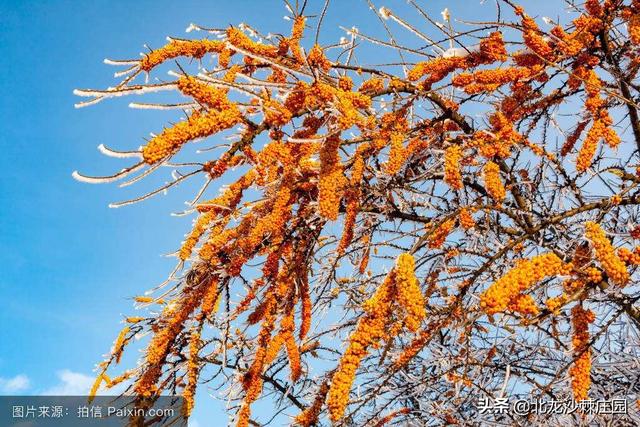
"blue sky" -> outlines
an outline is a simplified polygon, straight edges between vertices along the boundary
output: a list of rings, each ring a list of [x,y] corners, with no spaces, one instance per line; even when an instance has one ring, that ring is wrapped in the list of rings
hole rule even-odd
[[[109,210],[108,203],[141,194],[141,188],[120,189],[115,185],[94,186],[74,182],[70,173],[76,169],[89,174],[109,174],[125,166],[120,159],[105,158],[95,149],[100,142],[117,149],[134,149],[143,143],[143,137],[162,128],[168,116],[164,113],[126,109],[129,100],[111,100],[86,109],[74,109],[73,104],[80,100],[72,94],[73,88],[103,88],[113,84],[115,68],[102,64],[105,57],[117,59],[136,58],[146,43],[155,48],[163,44],[167,35],[186,36],[184,30],[191,22],[217,27],[246,22],[264,31],[288,33],[290,25],[281,18],[287,13],[280,1],[73,1],[0,1],[0,53],[3,60],[0,69],[0,167],[4,174],[0,182],[0,298],[2,305],[0,312],[0,394],[57,392],[87,387],[88,378],[120,329],[123,314],[133,314],[131,298],[165,279],[175,263],[162,255],[176,250],[191,220],[169,216],[192,194],[183,190],[130,207]],[[357,25],[363,30],[375,22],[363,1],[333,1],[321,41],[336,42],[343,33],[337,26]],[[427,1],[421,3],[436,17],[445,6],[474,18],[494,11],[492,4],[481,6],[479,1]],[[206,415],[223,414],[223,403],[209,403]],[[383,3],[395,10],[406,9],[405,1],[394,0]],[[310,10],[318,12],[323,1],[310,0]]]

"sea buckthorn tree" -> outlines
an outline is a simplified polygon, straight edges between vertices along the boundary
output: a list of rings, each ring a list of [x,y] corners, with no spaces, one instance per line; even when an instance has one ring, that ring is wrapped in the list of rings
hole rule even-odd
[[[638,276],[640,246],[640,122],[637,103],[640,98],[640,1],[553,2],[562,20],[543,17],[508,0],[494,1],[493,20],[468,23],[411,0],[408,17],[372,3],[362,9],[377,18],[383,37],[351,27],[337,44],[321,44],[323,20],[331,10],[328,2],[286,3],[290,28],[286,34],[264,34],[245,24],[219,29],[190,26],[201,38],[173,39],[133,60],[107,62],[122,67],[119,84],[104,90],[77,90],[77,95],[90,97],[82,106],[120,96],[172,90],[178,97],[132,103],[131,107],[181,110],[185,118],[156,130],[139,150],[118,151],[101,146],[103,153],[136,162],[111,177],[94,177],[73,173],[80,181],[132,183],[171,168],[171,181],[139,198],[111,205],[120,207],[169,190],[188,180],[204,183],[188,200],[194,224],[175,253],[178,266],[167,282],[135,300],[140,311],[129,319],[99,371],[94,390],[124,382],[133,395],[153,398],[165,393],[184,395],[184,416],[191,414],[197,390],[213,386],[229,404],[230,422],[239,426],[289,423],[301,425],[419,425],[472,424],[482,419],[504,425],[638,424],[640,314]],[[511,412],[479,414],[478,399],[505,396],[553,400],[622,398],[631,401],[627,415],[581,413],[519,416]],[[134,337],[147,337],[140,365],[120,372],[116,366]],[[375,60],[359,53],[363,46],[376,51]]]

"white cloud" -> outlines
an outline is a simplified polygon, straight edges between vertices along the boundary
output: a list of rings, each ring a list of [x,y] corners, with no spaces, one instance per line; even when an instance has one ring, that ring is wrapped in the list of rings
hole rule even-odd
[[[0,377],[0,393],[11,394],[19,392],[26,390],[30,387],[30,381],[28,377],[24,374],[20,374],[15,376],[11,378],[4,378]]]
[[[87,395],[89,392],[95,380],[95,378],[84,374],[71,371],[67,369],[56,372],[56,374],[60,381],[58,384],[44,391],[42,394],[47,395],[65,396],[72,395]]]

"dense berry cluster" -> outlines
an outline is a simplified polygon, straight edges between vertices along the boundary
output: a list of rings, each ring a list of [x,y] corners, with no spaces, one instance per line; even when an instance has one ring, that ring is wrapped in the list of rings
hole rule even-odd
[[[572,341],[575,358],[572,366],[569,371],[573,392],[574,400],[578,401],[587,399],[591,381],[590,375],[591,373],[591,356],[590,343],[589,324],[593,322],[595,318],[594,313],[590,310],[583,309],[581,305],[577,305],[571,310],[573,327],[573,337]]]
[[[433,249],[441,248],[447,238],[455,226],[455,219],[447,219],[447,220],[438,225],[429,237],[429,247]]]
[[[462,158],[462,148],[457,145],[452,145],[445,150],[444,163],[444,181],[452,188],[458,190],[463,187],[462,176],[460,170],[460,162]]]
[[[215,41],[207,39],[197,40],[174,40],[172,39],[170,43],[161,48],[152,51],[146,55],[140,62],[140,69],[148,72],[155,67],[162,63],[166,62],[167,60],[183,56],[199,59],[208,53],[220,53],[224,48],[224,43],[220,41]]]
[[[597,259],[611,281],[619,285],[623,285],[627,283],[629,279],[629,274],[627,268],[622,260],[617,256],[613,247],[609,239],[602,228],[596,223],[588,221],[585,225],[585,235],[593,246],[595,253]]]
[[[458,219],[461,226],[466,230],[472,229],[475,225],[475,221],[469,209],[465,207],[460,210]]]
[[[546,277],[553,277],[562,274],[567,274],[572,266],[565,264],[555,253],[549,252],[530,259],[520,260],[516,265],[480,295],[480,305],[486,313],[491,314],[502,312],[509,308],[518,309],[531,313],[536,312],[537,308],[532,308],[533,301],[529,299],[521,300],[523,292]]]
[[[499,166],[495,163],[489,160],[484,167],[483,172],[483,176],[484,180],[485,188],[488,194],[499,204],[503,201],[506,196],[506,191],[500,177],[500,171]]]
[[[341,419],[349,400],[349,394],[355,378],[356,372],[364,357],[369,353],[370,349],[378,346],[383,339],[390,340],[399,332],[399,328],[388,328],[392,314],[399,311],[404,312],[404,323],[409,330],[416,331],[426,315],[424,304],[424,298],[414,273],[415,263],[412,255],[405,253],[399,256],[393,269],[386,277],[373,296],[362,304],[365,314],[359,321],[354,331],[349,338],[349,346],[340,360],[339,366],[333,376],[327,399],[330,417],[334,422]]]

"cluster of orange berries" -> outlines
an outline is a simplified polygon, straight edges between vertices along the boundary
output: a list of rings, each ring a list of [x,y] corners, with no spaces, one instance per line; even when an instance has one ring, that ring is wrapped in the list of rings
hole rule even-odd
[[[316,44],[309,51],[307,58],[309,65],[313,67],[317,67],[326,72],[330,70],[332,65],[325,55],[323,50],[320,46]]]
[[[255,169],[251,169],[244,175],[234,183],[229,186],[220,196],[198,205],[197,210],[202,213],[197,219],[191,231],[179,251],[179,257],[182,261],[186,261],[190,257],[195,246],[207,230],[209,226],[218,214],[228,217],[235,209],[241,200],[243,192],[254,182],[256,175]],[[200,258],[207,260],[212,259],[213,253],[219,248],[210,241],[204,245],[200,252]],[[220,235],[213,233],[212,238],[218,237]]]
[[[255,42],[243,32],[239,29],[231,26],[226,33],[228,42],[233,46],[258,56],[269,58],[275,58],[278,54],[278,47]]]
[[[177,84],[178,90],[187,96],[190,96],[200,104],[214,109],[221,110],[231,108],[231,103],[228,99],[226,90],[219,89],[202,82],[191,76],[183,76],[178,79]]]
[[[604,10],[603,6],[600,4],[600,0],[586,0],[585,3],[585,8],[589,14],[595,17],[602,17]],[[607,3],[607,8],[608,8],[612,5],[608,4]]]
[[[406,312],[405,325],[411,331],[415,332],[419,327],[421,322],[426,316],[423,296],[419,284],[418,280],[415,275],[415,262],[414,257],[407,253],[403,253],[397,259],[395,280],[399,304],[403,307]]]
[[[530,315],[533,316],[539,314],[539,309],[532,296],[528,295],[520,294],[513,298],[509,303],[508,308],[510,311],[519,313],[526,316]]]
[[[590,165],[598,146],[598,142],[602,139],[611,147],[614,148],[618,146],[620,142],[620,138],[612,128],[613,121],[608,111],[605,106],[605,101],[601,98],[600,93],[602,89],[602,82],[594,70],[583,66],[579,66],[574,71],[570,79],[570,84],[575,86],[579,81],[583,81],[587,97],[585,104],[585,108],[590,114],[593,121],[592,125],[587,134],[578,155],[576,167],[578,171],[582,172],[586,170]]]
[[[556,297],[554,297],[550,298],[545,301],[545,304],[549,311],[550,311],[554,314],[558,314],[561,308],[566,304],[567,300],[567,295],[563,294]]]
[[[349,185],[346,195],[346,210],[344,218],[344,229],[343,234],[337,249],[338,254],[343,254],[345,250],[351,242],[353,237],[356,218],[360,208],[360,185],[364,172],[365,163],[361,153],[358,150],[354,156]]]
[[[338,88],[343,91],[351,91],[353,88],[353,80],[348,76],[340,76],[338,79]]]
[[[360,86],[358,90],[364,93],[368,92],[372,93],[384,91],[384,82],[381,78],[374,77],[364,81]]]
[[[209,265],[216,265],[220,263],[220,259],[224,252],[223,247],[226,245],[239,235],[239,230],[236,228],[226,228],[230,220],[231,216],[227,216],[218,220],[213,227],[208,230],[209,237],[202,245],[198,253],[198,258],[205,263]],[[227,271],[231,271],[233,265],[235,268],[236,262],[231,262],[227,267]]]
[[[340,360],[337,370],[333,376],[327,399],[327,404],[331,420],[335,422],[342,417],[349,400],[350,391],[358,368],[362,360],[368,353],[370,347],[377,345],[380,340],[387,336],[386,326],[393,296],[393,276],[391,272],[376,292],[365,304],[366,315],[359,321],[355,331],[351,334],[348,347]]]
[[[498,31],[490,33],[488,37],[484,38],[480,41],[479,52],[473,52],[468,59],[468,65],[473,66],[492,63],[498,61],[505,61],[507,58],[507,51],[502,37],[502,33]]]
[[[579,53],[585,46],[584,39],[583,41],[584,35],[589,35],[589,32],[575,31],[569,34],[560,26],[558,25],[552,28],[550,32],[555,38],[556,46],[556,50],[563,53],[566,57],[572,57]]]
[[[360,274],[364,274],[368,266],[370,258],[371,247],[372,233],[366,233],[361,240],[361,241],[364,248],[362,256],[358,267],[358,271]]]
[[[605,101],[601,97],[600,92],[602,89],[602,82],[595,71],[582,66],[583,67],[577,67],[572,76],[574,78],[582,79],[584,85],[585,91],[587,94],[587,98],[584,105],[587,111],[588,111],[595,116],[599,112],[600,112],[605,105]]]
[[[432,60],[416,64],[408,73],[407,78],[412,81],[416,81],[426,75],[429,75],[422,83],[423,87],[426,89],[430,88],[432,84],[444,79],[448,74],[458,68],[464,68],[466,61],[464,57],[455,57],[449,58],[439,57]]]
[[[585,280],[578,278],[579,279],[572,278],[563,281],[563,287],[565,291],[569,294],[572,294],[581,290],[584,288],[587,282]]]
[[[264,299],[254,312],[249,315],[247,320],[250,325],[262,320],[261,327],[256,340],[256,348],[253,362],[242,376],[242,385],[245,392],[244,400],[237,414],[236,426],[243,427],[248,426],[251,413],[251,405],[261,394],[264,380],[263,375],[264,370],[277,354],[282,345],[286,346],[289,358],[292,377],[296,378],[300,374],[299,355],[299,350],[293,337],[294,324],[293,319],[293,307],[297,299],[291,287],[289,278],[292,273],[290,267],[294,264],[292,256],[293,251],[290,245],[285,245],[282,251],[282,257],[286,262],[277,274],[277,278],[271,282],[264,294]],[[294,304],[286,308],[281,319],[280,332],[272,337],[279,310],[279,301],[290,298]],[[265,283],[259,280],[256,285]]]
[[[305,108],[312,109],[319,109],[325,105],[331,105],[339,111],[340,115],[332,120],[337,122],[339,128],[345,130],[355,125],[362,126],[367,122],[359,110],[368,108],[371,104],[371,98],[363,93],[346,90],[340,87],[335,87],[329,84],[318,81],[310,85],[302,81],[296,83],[296,85],[287,97],[284,104],[291,114],[295,114]]]
[[[479,130],[472,135],[472,137],[467,140],[467,144],[471,147],[477,148],[482,156],[490,160],[495,157],[506,158],[511,154],[511,150],[514,145],[521,142],[527,144],[524,139],[514,128],[514,124],[503,113],[498,111],[489,117],[489,121],[492,126],[491,132],[484,130]]]
[[[406,159],[406,150],[404,144],[404,134],[400,131],[393,131],[390,136],[390,147],[388,160],[384,165],[385,172],[390,175],[395,175],[402,167]]]
[[[488,194],[499,204],[503,201],[506,195],[506,191],[502,182],[500,178],[500,171],[499,167],[495,162],[490,161],[485,164],[483,171],[483,176],[484,180],[485,188]]]
[[[594,267],[591,267],[586,269],[586,280],[590,283],[598,283],[603,280],[602,279],[602,272],[598,269]]]
[[[294,324],[293,309],[291,313],[283,318],[281,328],[284,335],[284,343],[289,361],[290,371],[290,377],[293,382],[297,381],[302,372],[300,355],[300,351],[294,337],[294,332],[295,326]]]
[[[588,14],[583,14],[573,21],[575,29],[568,35],[561,26],[555,26],[551,31],[553,38],[544,37],[534,20],[526,14],[520,6],[515,10],[522,20],[524,42],[529,51],[514,56],[515,61],[521,68],[490,70],[482,70],[472,74],[464,73],[454,78],[454,84],[463,87],[470,93],[494,89],[511,81],[515,92],[516,86],[526,88],[522,81],[533,77],[542,81],[548,77],[542,72],[545,62],[559,60],[564,57],[577,57],[573,64],[574,69],[569,80],[570,87],[575,88],[583,81],[587,95],[585,106],[592,116],[593,124],[579,152],[577,159],[577,169],[580,173],[588,168],[597,149],[599,140],[604,139],[610,147],[619,145],[620,139],[611,127],[612,121],[605,107],[605,103],[600,96],[602,83],[592,67],[598,63],[598,58],[592,55],[578,55],[591,44],[603,25],[603,7],[595,0],[596,6],[587,4]],[[562,150],[563,155],[569,152],[588,122],[584,122],[569,139]],[[631,18],[633,14],[622,14]],[[525,93],[531,92],[529,88]]]
[[[104,370],[103,371],[99,373],[94,382],[90,390],[88,395],[89,399],[88,400],[90,404],[96,395],[99,388],[102,384],[104,382],[109,383],[109,378],[106,374]],[[102,365],[102,363],[100,367],[104,367]]]
[[[197,386],[199,371],[199,365],[198,354],[201,344],[200,334],[194,329],[191,333],[189,341],[189,359],[187,363],[187,384],[186,384],[182,394],[184,400],[183,407],[183,415],[188,418],[192,411],[194,404],[194,398]]]
[[[290,168],[294,162],[293,157],[291,153],[290,146],[279,140],[271,142],[264,146],[255,159],[257,175],[256,179],[257,185],[265,185],[278,179],[285,168]]]
[[[411,139],[408,144],[406,150],[407,159],[408,158],[415,154],[420,153],[427,149],[430,145],[430,140],[425,138],[416,137]]]
[[[594,267],[586,267],[581,273],[581,277],[574,277],[567,279],[563,281],[563,287],[565,292],[569,295],[574,294],[584,289],[587,284],[596,284],[601,282],[603,278],[602,272],[598,268]]]
[[[524,30],[523,35],[523,39],[526,46],[537,55],[545,59],[550,59],[553,53],[552,49],[548,42],[543,37],[539,28],[535,22],[535,20],[527,15],[521,7],[516,7],[515,13],[521,17],[522,21],[522,25]]]
[[[347,179],[344,175],[343,169],[338,151],[340,143],[340,139],[336,137],[331,137],[326,140],[321,149],[320,154],[320,170],[318,186],[318,211],[324,217],[331,220],[336,220],[339,214],[340,204],[344,190],[347,184]]]
[[[597,223],[591,222],[585,223],[585,236],[591,243],[595,251],[596,257],[609,278],[613,282],[619,285],[623,285],[627,283],[629,279],[629,274],[626,266],[622,260],[617,256],[611,243],[604,231]]]
[[[629,34],[630,40],[635,44],[640,44],[640,5],[636,0],[632,6],[633,7],[625,8],[622,17],[626,20],[627,24],[627,30]]]
[[[167,45],[149,52],[140,62],[139,66],[141,70],[148,72],[158,65],[170,59],[183,56],[199,59],[208,53],[219,53],[223,51],[225,45],[224,42],[206,39],[196,40],[176,40],[172,39]]]
[[[445,254],[445,259],[451,259],[459,256],[460,254],[460,250],[457,248],[451,248],[453,249],[449,249]],[[450,272],[455,271],[457,271],[457,267],[452,267],[448,269]]]
[[[576,358],[572,366],[569,371],[572,381],[572,385],[574,400],[578,401],[587,399],[591,381],[590,377],[591,367],[591,351],[589,347],[589,341],[590,337],[588,327],[595,319],[594,313],[590,310],[584,310],[581,305],[576,305],[572,310],[573,336],[572,341]]]
[[[274,361],[280,350],[284,346],[287,352],[290,368],[290,374],[292,381],[296,381],[299,377],[301,373],[300,352],[294,337],[294,325],[293,310],[282,318],[281,323],[280,332],[271,339],[266,350],[263,365],[268,366]]]
[[[585,129],[590,122],[586,120],[583,120],[576,126],[574,130],[570,133],[562,147],[560,152],[561,156],[566,156],[573,148]]]
[[[618,249],[617,254],[620,259],[625,263],[629,265],[640,265],[640,247],[637,247],[632,251],[627,248],[622,248]]]
[[[441,248],[447,238],[453,229],[455,225],[455,219],[448,219],[439,225],[432,233],[429,237],[428,247],[432,249],[436,249]]]
[[[416,331],[419,327],[426,314],[424,307],[424,299],[414,272],[415,262],[412,255],[405,253],[399,256],[393,269],[385,278],[374,294],[363,305],[365,315],[357,324],[355,331],[351,334],[348,347],[341,359],[338,367],[332,379],[327,398],[327,404],[331,420],[335,422],[342,418],[349,400],[349,396],[356,372],[362,360],[369,353],[369,348],[378,346],[383,339],[390,339],[399,332],[399,328],[387,328],[388,324],[393,313],[393,304],[395,300],[405,312],[404,323],[410,331]]]
[[[152,138],[142,151],[143,157],[146,163],[153,165],[165,159],[174,154],[184,144],[195,139],[207,137],[223,130],[228,129],[239,123],[242,119],[242,115],[235,104],[230,103],[227,109],[219,111],[215,110],[211,110],[206,113],[195,112],[185,121],[181,121],[170,128],[164,129],[162,133]]]
[[[214,278],[211,282],[203,298],[202,299],[202,303],[198,317],[200,319],[208,319],[213,313],[217,312],[220,304],[221,298],[221,291],[218,286],[218,280]]]
[[[304,63],[304,57],[301,50],[300,46],[300,42],[303,36],[306,20],[305,16],[299,16],[294,19],[291,35],[288,41],[289,47],[295,60],[300,64]]]
[[[323,382],[318,391],[316,397],[310,406],[308,406],[305,410],[295,417],[294,421],[296,425],[303,427],[310,427],[317,424],[318,419],[321,412],[324,401],[329,390],[329,384],[326,380],[325,382]]]
[[[270,205],[270,209],[266,215],[259,218],[245,239],[241,240],[238,245],[245,257],[252,253],[262,242],[265,236],[269,235],[274,239],[281,235],[283,226],[291,215],[292,208],[291,203],[292,192],[288,182],[285,181]]]
[[[286,125],[290,121],[292,117],[292,113],[284,106],[278,102],[274,100],[268,100],[263,103],[264,116],[265,118],[265,123],[275,127],[280,126]]]
[[[230,158],[225,154],[217,159],[210,161],[204,163],[202,167],[202,171],[206,173],[213,179],[220,177],[223,174],[230,168],[237,166],[245,160],[244,156],[239,155],[235,155]]]
[[[460,170],[460,162],[462,158],[462,148],[458,145],[451,145],[445,150],[444,163],[444,181],[452,188],[458,190],[463,187],[461,171]]]
[[[492,148],[484,147],[484,152],[482,154],[486,157],[499,156],[497,157],[505,158],[509,156],[513,146],[521,142],[526,143],[525,138],[515,130],[514,123],[510,120],[501,112],[497,111],[489,117],[489,121],[492,127],[493,139],[491,144]],[[488,151],[491,150],[492,154],[491,156],[487,156],[486,151]]]
[[[301,304],[301,321],[298,336],[300,340],[304,339],[309,331],[311,326],[311,314],[312,306],[310,293],[308,279],[307,275],[302,275],[299,288],[300,292]]]
[[[215,215],[213,211],[211,211],[203,214],[198,217],[191,231],[179,251],[179,257],[182,261],[186,261],[191,255],[193,249],[207,229],[209,224],[213,219]]]
[[[337,122],[340,128],[344,130],[348,129],[355,125],[362,127],[366,127],[366,120],[360,110],[369,108],[371,104],[371,98],[359,92],[354,92],[340,88],[335,88],[328,86],[335,92],[335,99],[334,104],[336,108],[340,113]]]
[[[495,282],[486,290],[480,295],[480,305],[487,314],[493,314],[505,311],[512,304],[518,301],[523,291],[528,289],[535,284],[547,277],[551,277],[562,274],[568,274],[571,270],[571,264],[565,264],[558,256],[551,252],[536,256],[531,259],[519,260],[516,266]],[[527,305],[525,300],[523,304]]]
[[[140,375],[134,387],[135,393],[141,396],[150,396],[157,392],[157,382],[162,374],[162,366],[175,342],[176,338],[180,333],[185,323],[194,311],[199,307],[206,292],[209,286],[217,286],[217,283],[213,283],[203,280],[190,288],[185,290],[185,294],[180,302],[173,304],[168,304],[162,314],[162,322],[157,326],[159,328],[151,340],[147,348],[146,359],[147,366],[145,371]]]
[[[423,328],[408,346],[405,346],[402,352],[394,361],[392,366],[394,371],[399,369],[404,366],[414,357],[415,357],[426,344],[439,329],[443,324],[445,322],[437,322],[434,324],[430,324],[428,328]]]
[[[493,134],[484,130],[477,130],[467,141],[467,145],[472,148],[476,148],[483,157],[490,159],[497,155],[498,151],[507,151],[503,149],[506,146],[500,142],[496,141]]]
[[[483,92],[491,92],[503,85],[514,82],[520,82],[525,81],[533,77],[541,71],[541,67],[510,67],[497,69],[483,70],[479,70],[472,73],[460,73],[452,78],[452,85],[464,88],[465,92],[469,94],[475,94]]]
[[[124,348],[128,341],[127,335],[128,335],[131,327],[127,326],[122,329],[117,338],[114,345],[113,349],[112,354],[115,359],[116,363],[119,363],[123,352]]]
[[[598,146],[599,134],[602,128],[596,121],[592,127],[579,151],[576,161],[576,169],[580,172],[584,172],[590,166]]]
[[[257,176],[257,172],[256,169],[251,169],[235,182],[228,186],[224,192],[219,196],[208,201],[202,203],[197,206],[198,212],[213,212],[226,216],[234,210],[239,203],[242,197],[243,191],[253,184]]]
[[[412,81],[420,80],[424,75],[429,76],[421,82],[422,87],[427,90],[431,88],[431,85],[443,79],[454,70],[459,69],[466,69],[484,64],[488,64],[498,61],[503,61],[507,59],[507,52],[500,32],[493,32],[487,37],[481,40],[479,50],[474,52],[468,52],[464,56],[440,57],[424,62],[420,62],[413,67],[408,73],[407,78]]]
[[[476,224],[468,208],[465,207],[460,210],[458,218],[460,225],[466,230],[473,228]]]

